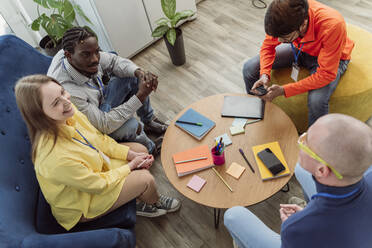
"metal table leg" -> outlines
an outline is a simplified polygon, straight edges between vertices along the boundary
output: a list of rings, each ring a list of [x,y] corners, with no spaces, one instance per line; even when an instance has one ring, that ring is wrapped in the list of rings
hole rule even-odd
[[[285,192],[289,192],[290,188],[288,182],[281,190],[281,191],[287,193]]]
[[[220,214],[220,209],[218,209],[214,208],[214,221],[215,227],[217,230],[219,226]]]

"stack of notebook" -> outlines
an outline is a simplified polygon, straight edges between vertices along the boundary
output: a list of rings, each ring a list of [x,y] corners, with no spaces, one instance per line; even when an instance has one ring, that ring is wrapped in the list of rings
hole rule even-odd
[[[200,140],[215,126],[215,122],[214,122],[191,108],[190,107],[175,123],[175,125],[195,138],[199,140]]]

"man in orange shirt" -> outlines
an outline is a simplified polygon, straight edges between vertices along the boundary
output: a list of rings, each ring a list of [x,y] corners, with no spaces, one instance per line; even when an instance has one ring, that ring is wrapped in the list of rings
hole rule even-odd
[[[313,124],[318,118],[328,113],[329,109],[328,100],[336,88],[341,76],[346,71],[354,44],[347,36],[345,21],[339,12],[325,5],[313,0],[274,0],[269,6],[265,16],[265,27],[266,37],[262,45],[259,55],[249,60],[244,64],[243,75],[247,92],[259,93],[257,87],[262,86],[268,91],[266,95],[260,97],[264,100],[271,101],[276,97],[282,95],[288,97],[303,93],[308,92],[309,126]],[[295,81],[281,86],[274,84],[269,86],[271,69],[276,69],[285,67],[292,67],[291,78]],[[309,69],[311,75],[305,79],[297,81],[299,66]]]

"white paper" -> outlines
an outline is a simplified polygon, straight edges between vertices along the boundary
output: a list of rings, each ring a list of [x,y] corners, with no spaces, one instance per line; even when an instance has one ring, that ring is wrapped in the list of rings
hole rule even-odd
[[[235,118],[232,124],[232,126],[239,126],[244,127],[248,119],[244,118]]]

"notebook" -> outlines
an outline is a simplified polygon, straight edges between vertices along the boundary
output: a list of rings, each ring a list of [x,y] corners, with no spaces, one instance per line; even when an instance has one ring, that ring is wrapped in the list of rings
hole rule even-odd
[[[239,179],[242,174],[245,170],[245,167],[242,166],[237,163],[233,162],[227,170],[226,173],[232,176],[237,179]]]
[[[254,146],[252,148],[255,158],[256,162],[258,166],[261,177],[263,181],[269,180],[275,178],[277,178],[290,175],[290,172],[287,164],[278,142],[272,142],[270,143]],[[271,152],[272,151],[285,167],[285,170],[275,176],[269,171],[257,155],[257,153],[265,149],[266,148],[270,148]]]
[[[199,171],[213,167],[214,165],[211,153],[209,148],[208,145],[203,145],[174,154],[173,155],[173,159],[175,166],[177,174],[179,177],[183,176]],[[196,159],[202,157],[206,157],[206,159],[198,160],[187,162],[176,164],[177,162]]]
[[[175,125],[188,133],[195,138],[199,140],[200,140],[215,126],[215,122],[209,119],[191,108],[190,108],[177,120],[191,122],[200,123],[203,125],[201,126],[195,125],[175,122]]]
[[[264,115],[264,111],[265,105],[264,101],[257,97],[243,96],[224,96],[224,102],[221,114],[222,117],[235,117],[244,118],[263,119]]]
[[[230,132],[232,136],[240,134],[245,133],[245,130],[243,126],[231,126],[230,128]]]
[[[245,127],[246,123],[248,120],[247,118],[235,118],[234,121],[233,121],[231,126],[240,126]]]
[[[202,178],[196,175],[194,175],[188,183],[187,186],[197,192],[200,192],[201,188],[205,185],[206,182],[207,181]]]

